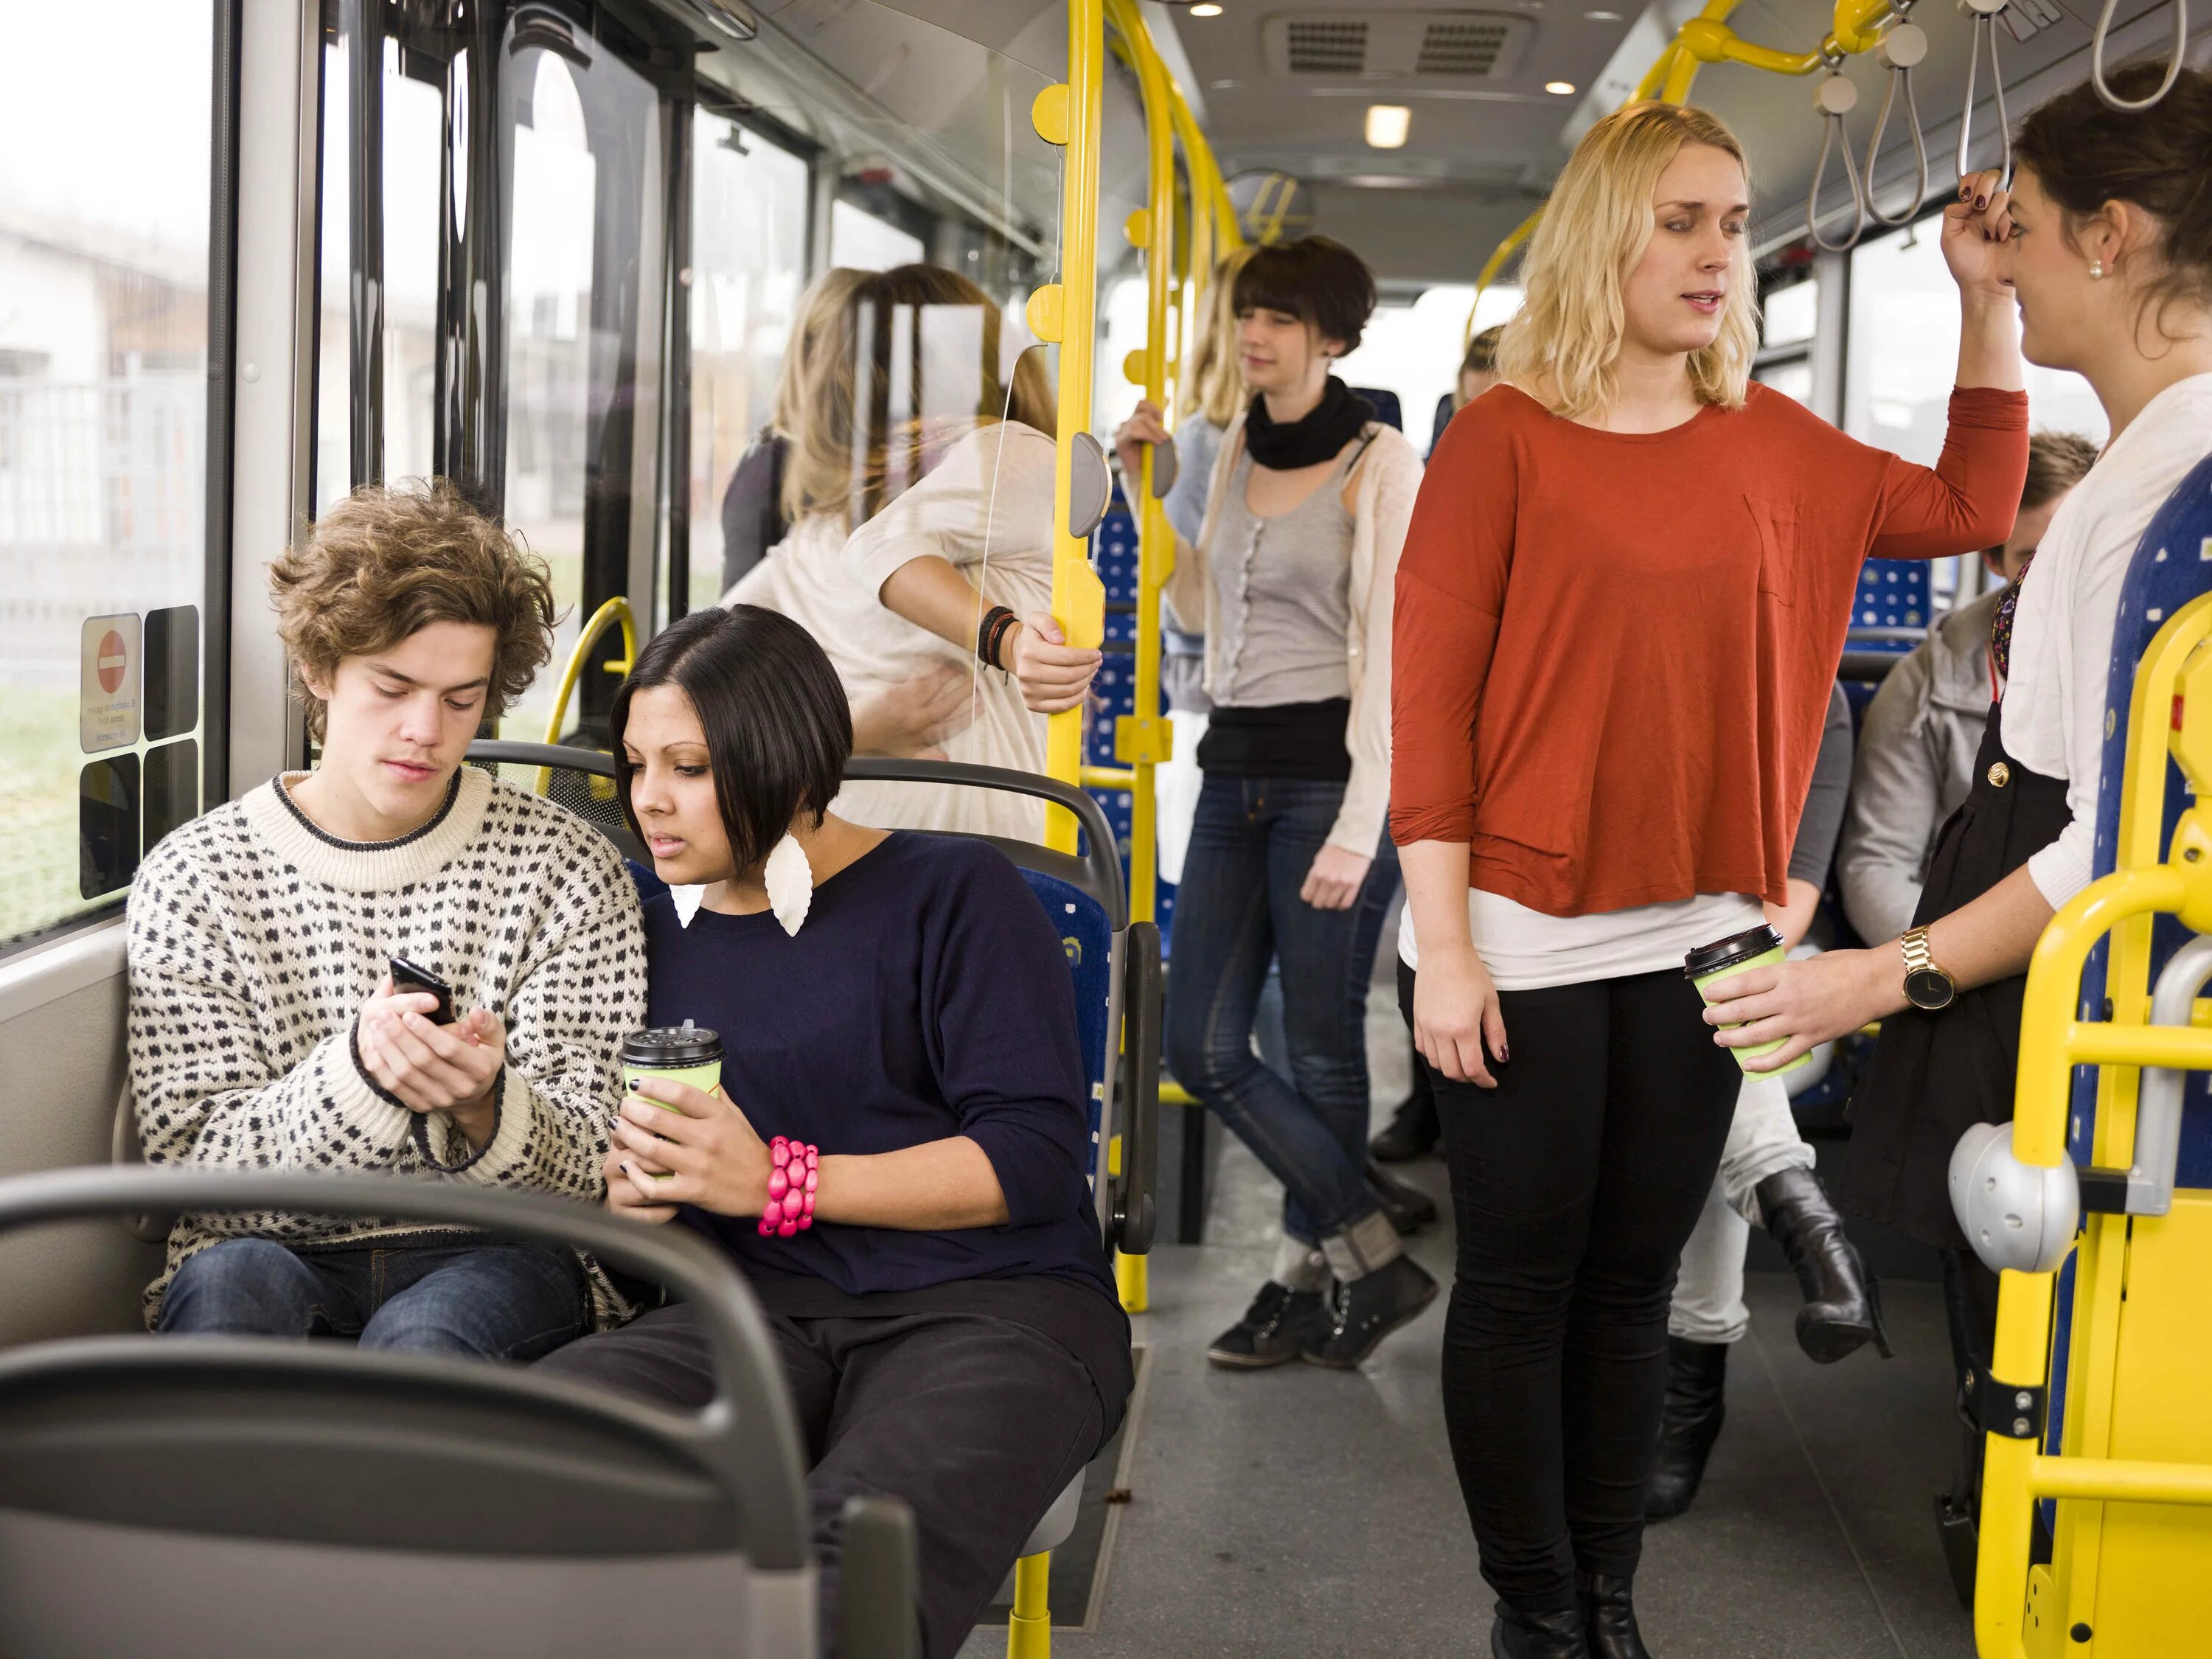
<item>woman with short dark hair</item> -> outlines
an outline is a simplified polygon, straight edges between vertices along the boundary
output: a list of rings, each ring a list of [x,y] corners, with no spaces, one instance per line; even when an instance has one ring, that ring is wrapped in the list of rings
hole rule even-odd
[[[1088,1186],[1088,1097],[1066,960],[1042,908],[1004,854],[970,838],[863,828],[829,813],[852,742],[847,699],[827,656],[799,624],[757,606],[695,613],[656,636],[617,695],[610,720],[623,810],[665,883],[697,890],[696,909],[660,891],[645,902],[650,1025],[711,1028],[724,1044],[720,1084],[711,1091],[652,1079],[625,1101],[605,1164],[610,1208],[643,1223],[683,1219],[741,1267],[776,1339],[807,1448],[824,1629],[835,1629],[843,1504],[854,1494],[892,1493],[913,1507],[920,1532],[920,1626],[931,1659],[954,1654],[1048,1507],[1117,1427],[1133,1381],[1127,1323],[1115,1298]],[[547,1364],[678,1406],[702,1406],[713,1392],[708,1340],[691,1308],[677,1304],[558,1352]],[[782,1176],[775,1156],[804,1152],[804,1183]]]
[[[1421,471],[1409,444],[1329,371],[1356,345],[1376,301],[1372,274],[1344,245],[1318,235],[1257,250],[1236,274],[1232,291],[1238,367],[1250,400],[1222,436],[1195,544],[1180,538],[1167,599],[1184,627],[1204,629],[1212,716],[1197,755],[1204,776],[1180,892],[1165,1024],[1167,1054],[1177,1079],[1245,1141],[1285,1187],[1284,1234],[1272,1272],[1243,1317],[1212,1343],[1208,1359],[1228,1368],[1256,1369],[1300,1358],[1340,1369],[1356,1365],[1434,1297],[1435,1281],[1406,1255],[1365,1176],[1369,1103],[1364,1007],[1383,919],[1397,884],[1397,860],[1385,831],[1390,763],[1390,634],[1395,571]],[[1291,1083],[1261,1062],[1250,1042],[1258,1000],[1274,959],[1279,959]],[[1116,436],[1125,477],[1135,477],[1141,445],[1167,439],[1158,410],[1143,403]]]

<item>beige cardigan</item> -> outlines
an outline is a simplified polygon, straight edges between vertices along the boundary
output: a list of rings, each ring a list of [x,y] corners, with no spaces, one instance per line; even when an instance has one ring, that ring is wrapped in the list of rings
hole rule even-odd
[[[1351,708],[1346,739],[1352,766],[1339,814],[1327,838],[1331,843],[1370,858],[1376,853],[1388,815],[1390,762],[1391,694],[1390,653],[1396,572],[1422,474],[1422,465],[1402,433],[1380,422],[1370,422],[1355,443],[1367,443],[1350,477],[1356,488],[1346,647]],[[1216,526],[1216,508],[1243,451],[1245,416],[1239,412],[1223,435],[1209,482],[1206,509],[1195,549],[1183,542],[1165,597],[1180,623],[1201,616],[1206,640],[1206,684],[1214,690],[1218,618],[1206,554]]]

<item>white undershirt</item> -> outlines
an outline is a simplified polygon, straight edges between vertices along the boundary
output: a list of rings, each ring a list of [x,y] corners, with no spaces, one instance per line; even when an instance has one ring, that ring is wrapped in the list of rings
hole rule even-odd
[[[1498,894],[1470,888],[1468,896],[1470,924],[1475,951],[1499,990],[1516,991],[1587,982],[1681,967],[1688,952],[1765,922],[1765,911],[1758,897],[1737,894],[1716,894],[1599,914],[1560,917],[1538,912]],[[1401,961],[1418,972],[1419,963],[1411,906],[1402,914],[1398,946]]]
[[[2032,880],[2054,909],[2089,884],[2094,861],[2094,837],[2106,714],[2106,698],[2119,593],[2136,548],[2149,521],[2189,470],[2212,450],[2212,374],[2177,381],[2150,401],[2060,505],[2022,581],[2014,622],[2008,677],[2002,706],[2002,738],[2008,755],[2038,775],[2066,780],[2069,825],[2027,861]],[[2212,551],[2189,547],[2174,556],[2212,558]]]

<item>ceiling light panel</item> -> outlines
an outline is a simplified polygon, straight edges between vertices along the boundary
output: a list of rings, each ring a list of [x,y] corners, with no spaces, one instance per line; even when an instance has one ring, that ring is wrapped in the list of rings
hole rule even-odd
[[[1410,124],[1410,110],[1407,106],[1376,104],[1368,108],[1365,119],[1365,140],[1370,146],[1379,149],[1398,149],[1407,142]]]
[[[1279,76],[1390,81],[1446,86],[1508,78],[1516,73],[1534,34],[1534,21],[1527,16],[1468,8],[1419,10],[1365,9],[1273,15],[1261,23],[1262,56],[1268,71]]]

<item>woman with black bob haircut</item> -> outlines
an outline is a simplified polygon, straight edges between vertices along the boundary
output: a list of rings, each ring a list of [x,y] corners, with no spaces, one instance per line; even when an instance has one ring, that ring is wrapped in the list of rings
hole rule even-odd
[[[656,636],[616,697],[611,723],[623,811],[666,884],[645,902],[651,1025],[711,1028],[724,1043],[720,1084],[712,1091],[653,1079],[624,1101],[605,1164],[610,1209],[644,1224],[688,1224],[727,1253],[753,1285],[778,1344],[807,1449],[824,1632],[835,1632],[843,1504],[860,1492],[901,1497],[919,1522],[922,1648],[933,1659],[955,1654],[1047,1508],[1117,1427],[1133,1381],[1127,1324],[1115,1298],[1086,1181],[1090,1133],[1073,991],[1060,939],[1018,870],[989,845],[965,837],[862,828],[829,813],[852,742],[848,702],[821,647],[797,623],[755,606],[689,616]],[[711,1355],[694,1312],[678,1304],[557,1352],[544,1364],[659,1401],[696,1407],[711,1397]],[[805,1175],[775,1179],[777,1151]]]
[[[1182,629],[1204,633],[1210,724],[1196,753],[1203,778],[1180,887],[1164,1043],[1176,1077],[1249,1146],[1285,1188],[1283,1233],[1271,1272],[1243,1318],[1213,1341],[1207,1358],[1218,1366],[1249,1370],[1302,1359],[1337,1369],[1355,1367],[1434,1298],[1436,1281],[1407,1255],[1365,1176],[1370,1097],[1364,1032],[1366,989],[1400,872],[1386,827],[1391,761],[1391,644],[1396,571],[1422,471],[1410,444],[1330,371],[1358,343],[1377,299],[1373,276],[1354,252],[1324,236],[1259,248],[1233,279],[1236,362],[1249,402],[1222,434],[1195,544],[1181,539],[1167,598]],[[1258,999],[1279,960],[1290,1081],[1261,1061],[1250,1044]],[[1142,445],[1168,441],[1158,410],[1143,403],[1116,435],[1125,477],[1135,477]]]

